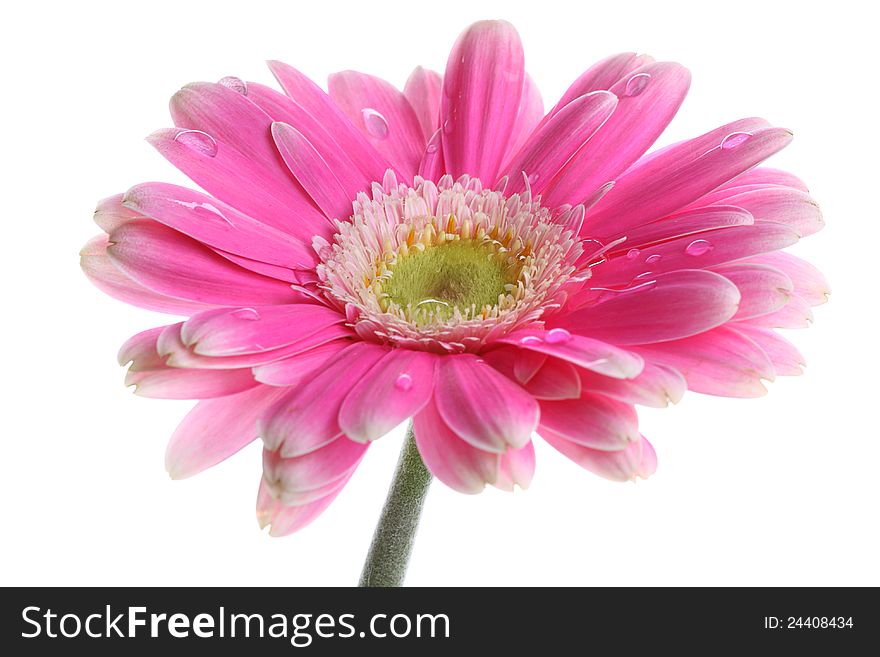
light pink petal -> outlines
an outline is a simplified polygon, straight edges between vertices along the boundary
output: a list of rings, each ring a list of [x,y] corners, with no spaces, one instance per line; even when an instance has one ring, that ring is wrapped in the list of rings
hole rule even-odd
[[[631,442],[639,441],[638,420],[635,408],[631,405],[600,394],[586,392],[579,400],[541,401],[541,421],[538,433],[543,436],[547,430],[574,443],[593,449],[612,451],[625,449]]]
[[[542,431],[541,436],[559,452],[588,471],[610,480],[622,482],[649,477],[656,469],[656,455],[651,445],[643,438],[630,443],[625,449],[614,451],[605,451],[588,448],[570,441],[550,431]]]
[[[257,421],[266,409],[286,392],[281,389],[261,385],[234,395],[200,401],[187,415],[172,435],[165,455],[165,465],[172,478],[179,479],[189,477],[224,460],[241,449],[257,437]]]
[[[137,220],[120,225],[110,236],[107,252],[114,265],[139,283],[160,294],[211,305],[233,305],[291,303],[299,300],[300,296],[284,283],[245,270],[220,257],[201,244],[171,229],[149,220]]]
[[[538,422],[539,408],[535,399],[515,383],[497,371],[484,361],[471,354],[443,356],[437,361],[434,398],[439,412],[448,426],[460,437],[475,447],[491,452],[504,452],[508,447],[521,448],[528,442]]]
[[[353,472],[365,454],[368,445],[352,441],[343,436],[323,447],[302,456],[291,458],[282,458],[278,453],[263,449],[263,478],[273,496],[285,504],[302,504],[310,501],[301,496],[295,497],[296,493],[313,492],[313,499],[324,496],[338,485],[342,479]]]
[[[561,329],[551,335],[549,331],[529,328],[515,331],[499,339],[499,342],[515,345],[523,349],[535,351],[568,361],[579,367],[585,368],[598,373],[617,378],[634,378],[641,370],[644,362],[638,355],[598,340],[578,335],[571,335]]]
[[[254,367],[253,374],[256,380],[268,385],[293,387],[297,385],[312,374],[317,372],[329,359],[351,343],[346,340],[335,340],[286,358]]]
[[[180,232],[206,245],[249,258],[284,267],[313,267],[317,259],[309,241],[304,242],[268,225],[262,223],[213,198],[196,191],[165,183],[144,183],[129,189],[124,196],[123,202],[126,207]]]
[[[687,384],[682,375],[675,369],[646,361],[643,371],[633,379],[615,379],[585,370],[579,371],[583,391],[597,392],[609,397],[631,404],[639,404],[651,407],[664,408],[670,403],[678,403],[686,392]]]
[[[211,248],[215,253],[243,268],[256,273],[288,283],[297,283],[299,279],[297,272],[303,272],[304,270],[278,266],[230,253],[216,248]]]
[[[679,210],[746,170],[761,162],[786,146],[792,139],[791,131],[780,128],[761,128],[749,133],[744,132],[739,136],[720,136],[705,151],[694,153],[693,146],[685,144],[649,159],[643,164],[638,164],[616,180],[615,186],[590,213],[589,223],[592,236],[599,239],[625,234],[628,230]],[[744,140],[728,148],[737,138]]]
[[[261,529],[270,526],[269,536],[279,537],[291,534],[303,528],[312,522],[327,508],[343,489],[348,480],[346,477],[333,491],[321,498],[310,503],[297,506],[287,506],[274,498],[263,480],[261,480],[257,501],[257,519]]]
[[[607,288],[622,286],[633,286],[653,279],[660,274],[681,269],[708,268],[744,258],[785,248],[799,241],[797,234],[785,225],[768,223],[723,228],[693,236],[677,238],[641,250],[635,258],[622,254],[592,268],[593,275],[589,282],[590,287]]]
[[[441,102],[441,119],[443,148],[447,172],[456,177],[465,174],[487,181],[494,180],[499,171],[506,148],[511,139],[519,110],[524,81],[524,62],[522,45],[514,27],[505,21],[482,21],[472,25],[459,37],[450,53],[443,82],[443,96]]]
[[[499,489],[512,492],[517,485],[522,491],[528,488],[534,475],[535,465],[535,453],[532,440],[522,448],[508,450],[501,457],[497,477],[493,485]]]
[[[135,386],[135,394],[145,397],[161,399],[207,399],[232,395],[254,387],[258,384],[250,371],[245,369],[233,370],[205,370],[164,367],[147,370],[130,370],[125,376],[125,386]]]
[[[194,350],[196,354],[220,357],[262,352],[286,346],[304,339],[328,327],[345,321],[344,315],[328,307],[302,303],[272,306],[213,310],[197,314],[183,324],[181,337],[186,345]]]
[[[523,82],[523,87],[516,119],[511,134],[509,144],[505,149],[505,153],[502,162],[507,162],[514,155],[528,142],[544,115],[544,109],[543,100],[536,84],[530,75],[526,73]],[[501,169],[507,169],[506,165]]]
[[[534,376],[548,358],[545,354],[540,353],[509,346],[504,346],[485,353],[481,355],[492,367],[517,383],[525,384]]]
[[[459,437],[444,421],[437,409],[436,403],[432,400],[414,417],[414,430],[416,443],[423,461],[430,472],[446,485],[462,493],[473,494],[481,492],[487,483],[494,483],[497,479],[502,455],[478,449]]]
[[[759,186],[764,187],[772,185],[787,187],[808,193],[809,189],[803,181],[791,173],[773,168],[765,167],[757,167],[742,174],[721,186],[711,196],[716,194],[725,195],[729,194],[731,189],[740,188],[747,186]]]
[[[439,127],[440,102],[442,89],[442,76],[437,72],[417,66],[407,79],[404,89],[404,95],[413,109],[419,122],[425,142],[429,140]]]
[[[342,434],[338,419],[339,411],[345,399],[351,390],[387,352],[387,348],[374,344],[359,342],[338,353],[321,370],[318,374],[285,396],[266,414],[261,423],[261,436],[267,448],[287,458],[306,454],[327,444]]]
[[[524,385],[526,390],[538,400],[553,400],[576,399],[581,396],[581,383],[577,368],[569,362],[555,358],[547,358],[538,371]]]
[[[767,393],[760,379],[772,380],[774,376],[773,367],[767,356],[757,344],[729,327],[723,326],[701,334],[680,340],[636,347],[631,347],[650,362],[674,368],[683,375],[690,390],[707,394],[731,397],[757,397]]]
[[[99,235],[88,242],[80,252],[80,266],[87,277],[98,289],[112,297],[135,306],[158,312],[180,315],[186,315],[213,307],[211,305],[167,296],[146,287],[126,274],[115,265],[107,253],[109,242],[106,235]]]
[[[620,99],[617,108],[602,127],[572,159],[544,194],[544,204],[551,207],[568,203],[574,205],[582,202],[608,181],[614,180],[649,148],[668,124],[679,108],[687,92],[690,82],[690,73],[678,64],[661,62],[644,65],[609,89]]]
[[[785,187],[760,187],[756,188],[738,188],[744,191],[720,199],[724,204],[741,207],[751,213],[756,222],[772,222],[784,224],[790,227],[802,237],[816,233],[824,227],[824,219],[817,203],[805,192]],[[737,188],[733,188],[730,192],[738,192]]]
[[[802,375],[802,368],[805,364],[805,359],[791,343],[773,330],[753,326],[746,323],[739,323],[731,328],[749,338],[761,347],[770,360],[777,375],[784,376]]]
[[[127,340],[120,348],[117,354],[118,365],[125,366],[131,364],[131,371],[143,371],[160,369],[166,366],[165,359],[157,350],[157,342],[162,332],[172,327],[179,329],[181,323],[168,326],[162,326],[139,332]]]
[[[746,262],[766,265],[784,272],[793,284],[793,291],[811,305],[819,305],[825,303],[830,293],[830,287],[823,274],[814,266],[807,261],[785,252],[772,252],[748,258]]]
[[[523,174],[527,175],[529,183],[535,191],[540,192],[552,178],[587,140],[596,132],[612,113],[617,104],[617,97],[609,92],[599,91],[578,98],[558,112],[555,117],[534,133],[506,167],[506,174],[509,180],[505,193],[509,195],[525,190],[526,183]]]
[[[768,328],[807,328],[814,319],[810,304],[796,293],[792,293],[786,305],[774,312],[750,318],[746,322],[753,325]]]
[[[631,253],[633,248],[644,249],[655,243],[725,227],[754,224],[754,219],[748,211],[731,205],[718,205],[687,210],[631,229],[626,234],[626,240],[621,246],[624,252]]]
[[[118,194],[102,199],[97,205],[93,217],[95,222],[105,233],[109,234],[118,226],[129,221],[143,218],[143,215],[122,205],[124,194]]]
[[[329,95],[361,131],[376,150],[388,159],[395,168],[411,177],[417,170],[426,141],[418,117],[404,94],[389,83],[377,77],[353,71],[345,71],[330,75],[328,82]]]
[[[437,357],[432,353],[400,349],[390,351],[376,364],[367,377],[357,383],[347,396],[340,409],[339,424],[344,434],[355,441],[368,442],[385,435],[399,424],[416,414],[431,398],[434,385],[434,368]]]
[[[789,278],[780,270],[764,265],[745,263],[733,263],[717,267],[715,271],[734,283],[739,290],[741,295],[739,307],[733,319],[742,320],[774,312],[785,305],[793,292],[793,286]]]
[[[312,81],[296,69],[277,61],[269,61],[269,68],[287,95],[298,105],[323,125],[329,134],[333,136],[341,151],[347,155],[358,168],[372,181],[381,181],[384,173],[390,165],[386,158],[379,154],[331,98]]]
[[[271,128],[272,135],[279,153],[290,171],[316,204],[328,218],[346,220],[351,214],[351,198],[326,162],[307,139],[293,127],[281,122],[274,122]]]
[[[735,315],[740,301],[740,294],[736,286],[723,276],[709,271],[683,269],[660,275],[624,293],[608,293],[607,297],[567,315],[553,320],[553,325],[561,326],[579,334],[621,345],[654,343],[678,339],[697,334],[723,324]]]
[[[419,175],[426,180],[437,181],[445,174],[445,161],[443,156],[442,143],[442,130],[438,129],[430,139],[427,144],[419,166]]]

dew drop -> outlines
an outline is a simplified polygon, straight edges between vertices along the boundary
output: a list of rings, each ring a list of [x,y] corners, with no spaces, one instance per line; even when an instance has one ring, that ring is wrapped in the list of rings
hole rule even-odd
[[[248,91],[246,82],[239,78],[234,76],[228,76],[220,79],[218,83],[242,95],[246,96]]]
[[[633,248],[628,251],[626,255],[626,259],[632,260],[637,259],[640,254],[640,250],[636,248]]]
[[[401,373],[395,381],[394,387],[402,391],[407,391],[411,389],[413,384],[412,376],[406,373]]]
[[[563,344],[569,342],[572,338],[570,332],[562,328],[553,328],[545,335],[545,341],[549,344]]]
[[[543,340],[539,336],[529,335],[531,336],[526,336],[520,339],[520,343],[523,345],[538,345],[543,343]]]
[[[435,140],[433,140],[427,144],[426,148],[426,152],[431,154],[436,153],[439,149],[439,143]]]
[[[624,93],[625,96],[630,97],[634,97],[639,95],[643,92],[651,78],[651,75],[647,73],[641,73],[633,76],[627,81]]]
[[[662,259],[662,255],[658,254],[652,254],[646,258],[645,262],[649,264],[653,264],[658,262]]]
[[[706,240],[699,239],[691,242],[685,249],[686,254],[692,256],[700,256],[705,254],[714,249],[714,246]]]
[[[251,321],[259,320],[260,316],[256,309],[247,307],[249,308],[242,308],[235,310],[230,313],[231,316],[239,319]]]
[[[210,157],[215,157],[218,151],[217,142],[211,136],[204,132],[196,130],[182,130],[175,135],[174,140],[183,145],[200,154]]]
[[[734,149],[750,139],[753,135],[748,132],[735,132],[725,136],[721,143],[721,148],[724,150],[730,150]]]
[[[389,130],[388,122],[384,116],[373,108],[363,108],[361,112],[367,132],[374,138],[382,140],[387,138]]]

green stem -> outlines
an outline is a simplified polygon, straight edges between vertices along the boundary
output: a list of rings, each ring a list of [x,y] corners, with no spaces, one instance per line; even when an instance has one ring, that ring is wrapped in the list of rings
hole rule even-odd
[[[410,422],[398,462],[393,481],[375,531],[359,582],[359,587],[397,587],[402,585],[405,576],[424,502],[432,477],[423,462],[416,446],[413,427]]]

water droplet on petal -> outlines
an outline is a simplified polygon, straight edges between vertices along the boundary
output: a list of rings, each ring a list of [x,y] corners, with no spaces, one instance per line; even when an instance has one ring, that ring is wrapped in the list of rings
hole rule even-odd
[[[374,138],[382,140],[387,138],[389,129],[388,123],[385,117],[380,113],[374,109],[370,108],[365,108],[361,110],[366,130]]]
[[[218,150],[217,142],[211,136],[204,132],[197,130],[182,130],[175,135],[174,141],[180,143],[198,153],[210,157],[215,157]]]
[[[454,127],[454,122],[450,119],[446,119],[443,124],[442,129],[444,133],[449,134],[453,131]]]
[[[426,148],[426,152],[431,153],[435,153],[437,152],[439,148],[439,144],[437,141],[433,140],[427,144]]]
[[[645,262],[649,264],[653,264],[658,262],[662,259],[662,255],[658,254],[652,254],[646,258]]]
[[[685,249],[686,254],[692,256],[700,256],[706,254],[715,248],[708,240],[699,239],[691,242]]]
[[[747,141],[752,137],[752,133],[744,132],[735,132],[725,136],[721,143],[721,148],[725,150],[730,150],[735,148]]]
[[[260,316],[257,310],[253,308],[241,308],[231,312],[230,315],[235,318],[245,320],[252,321],[259,320]]]
[[[228,76],[219,80],[219,84],[231,89],[245,96],[247,95],[247,83],[238,77],[232,76]]]
[[[520,343],[523,345],[538,345],[543,343],[543,340],[539,336],[529,335],[531,336],[526,336],[520,339]]]
[[[397,378],[394,385],[398,389],[402,391],[407,391],[411,389],[413,384],[412,376],[406,373],[401,373]]]
[[[546,334],[545,339],[546,343],[551,344],[563,344],[569,342],[572,338],[570,332],[562,328],[553,328]]]
[[[637,259],[640,254],[640,250],[636,248],[633,248],[628,251],[626,255],[626,259],[632,260]]]
[[[633,97],[637,96],[643,92],[651,78],[651,75],[647,73],[641,73],[633,76],[627,81],[624,93],[625,96],[629,97]]]

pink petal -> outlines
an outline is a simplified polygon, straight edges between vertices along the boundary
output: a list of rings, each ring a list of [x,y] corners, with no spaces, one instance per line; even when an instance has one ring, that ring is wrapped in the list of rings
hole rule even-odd
[[[192,190],[165,183],[144,183],[127,190],[123,202],[126,207],[180,232],[206,245],[243,256],[284,267],[313,267],[317,259],[310,242],[303,242],[279,230],[266,225],[213,198]]]
[[[649,148],[668,124],[679,108],[687,92],[690,82],[690,73],[678,64],[661,62],[644,65],[609,89],[620,99],[615,112],[602,127],[572,159],[544,194],[544,202],[549,208],[567,203],[574,205],[582,202],[605,183],[614,180]],[[642,86],[644,79],[648,84]]]
[[[496,488],[512,492],[517,485],[522,491],[528,488],[534,475],[535,465],[535,453],[532,440],[520,449],[511,449],[501,455],[497,477],[493,484]]]
[[[614,187],[591,212],[590,221],[591,236],[600,239],[614,235],[626,234],[628,230],[679,210],[785,147],[792,139],[791,131],[780,128],[762,128],[754,130],[749,138],[734,147],[725,148],[727,136],[719,136],[703,151],[694,152],[695,146],[686,143],[649,159],[643,164],[638,164],[617,179]],[[696,139],[701,144],[708,141],[705,137]]]
[[[157,341],[159,337],[169,326],[161,326],[140,332],[127,340],[120,348],[117,354],[118,365],[125,366],[131,364],[130,371],[145,371],[166,368],[165,358],[157,351]],[[181,323],[170,326],[179,329]]]
[[[440,103],[442,86],[442,76],[437,72],[417,66],[407,79],[404,89],[404,95],[412,107],[419,122],[425,142],[427,142],[434,133],[440,127],[439,122]]]
[[[739,307],[733,319],[741,320],[774,312],[785,305],[793,292],[793,287],[789,278],[781,271],[769,266],[739,262],[720,266],[715,271],[734,283],[740,292],[741,296]]]
[[[534,376],[548,358],[545,354],[530,351],[509,346],[504,346],[480,355],[495,369],[517,383],[525,384]]]
[[[165,460],[166,468],[174,480],[189,477],[222,461],[237,452],[257,437],[257,421],[264,411],[285,393],[280,389],[261,385],[234,395],[200,401],[187,415],[174,432],[167,448]]]
[[[518,110],[511,134],[509,143],[505,150],[502,162],[506,162],[522,148],[532,136],[544,115],[543,99],[532,77],[526,72],[523,82],[523,87]],[[501,169],[507,169],[506,165]]]
[[[116,195],[106,198],[98,202],[93,217],[95,222],[105,233],[109,234],[117,227],[122,224],[132,220],[144,218],[141,214],[123,206],[122,203],[124,194],[116,194]]]
[[[541,401],[541,423],[538,431],[543,437],[547,430],[560,437],[591,449],[612,451],[625,449],[630,443],[639,440],[637,413],[632,405],[598,394],[587,392],[580,399],[559,401]]]
[[[107,252],[114,265],[141,284],[160,294],[207,304],[226,305],[291,303],[298,300],[299,295],[282,282],[249,272],[220,257],[201,244],[173,230],[149,220],[137,220],[119,226],[110,236]]]
[[[354,441],[369,442],[385,435],[399,424],[416,414],[431,398],[434,385],[433,379],[436,356],[430,353],[401,349],[390,350],[373,368],[368,376],[356,384],[342,404],[339,415],[339,424],[344,434]]]
[[[310,375],[317,372],[329,359],[351,343],[346,340],[335,340],[311,349],[280,360],[254,367],[253,372],[255,379],[267,385],[292,387],[297,385]]]
[[[519,109],[524,81],[524,62],[521,42],[514,27],[505,21],[482,21],[472,25],[458,38],[449,56],[443,83],[443,97],[441,103],[441,125],[446,171],[454,177],[467,174],[485,181],[494,180],[499,171],[506,148],[512,136]]]
[[[279,153],[290,171],[316,204],[328,218],[344,220],[351,216],[351,205],[352,200],[329,166],[308,140],[293,127],[281,122],[274,122],[271,129],[272,135]]]
[[[798,235],[789,228],[780,224],[756,224],[749,226],[735,226],[707,232],[699,235],[676,238],[653,246],[640,252],[636,258],[620,255],[592,268],[593,275],[588,283],[593,287],[605,288],[634,285],[650,280],[663,273],[681,269],[707,268],[763,253],[779,250],[798,242]]]
[[[730,189],[746,186],[762,186],[775,185],[792,188],[808,193],[809,189],[802,180],[789,172],[767,167],[757,167],[742,174],[720,187],[714,194],[728,194]]]
[[[584,369],[579,372],[583,390],[601,393],[606,396],[631,404],[639,404],[651,407],[664,408],[670,403],[679,403],[687,388],[686,382],[678,370],[646,361],[643,371],[634,379],[613,379]]]
[[[304,303],[273,306],[213,310],[197,314],[184,323],[181,332],[181,337],[186,345],[199,355],[222,357],[261,352],[283,347],[306,338],[328,327],[345,321],[344,316],[332,309],[322,306]]]
[[[329,96],[312,81],[296,69],[277,61],[269,61],[269,68],[287,95],[298,105],[323,125],[329,134],[333,136],[341,151],[347,155],[358,168],[372,181],[381,181],[390,163],[372,147],[367,140]]]
[[[767,393],[760,379],[772,380],[774,376],[773,367],[767,356],[757,344],[729,327],[723,326],[701,334],[680,340],[636,347],[631,347],[650,362],[674,368],[683,375],[690,390],[707,394],[731,397],[757,397]]]
[[[361,131],[376,150],[389,160],[396,169],[411,177],[417,170],[426,141],[417,115],[404,95],[392,85],[380,78],[353,71],[345,71],[329,76],[329,95]]]
[[[772,252],[748,258],[745,262],[766,265],[784,272],[793,284],[793,291],[811,305],[819,305],[825,303],[830,293],[830,288],[824,276],[816,267],[796,256],[783,252]]]
[[[80,252],[80,266],[87,277],[98,289],[112,297],[130,304],[153,311],[178,315],[186,315],[213,307],[209,304],[170,297],[147,288],[116,267],[106,252],[110,242],[106,235],[100,235],[89,241]]]
[[[207,399],[232,395],[254,387],[258,384],[249,370],[208,370],[184,369],[167,367],[159,369],[144,371],[129,371],[125,376],[125,386],[135,386],[135,394],[145,397],[160,399]]]
[[[501,455],[479,449],[462,439],[445,423],[438,410],[435,401],[431,400],[414,418],[414,430],[416,443],[423,461],[430,472],[446,485],[462,493],[473,494],[481,492],[487,483],[494,483],[498,477]]]
[[[581,396],[581,382],[577,368],[569,362],[554,358],[547,358],[536,374],[529,379],[524,385],[525,389],[535,398],[541,400],[553,400],[576,399]]]
[[[621,345],[654,343],[683,338],[700,333],[720,325],[732,318],[737,311],[740,295],[738,288],[723,276],[709,271],[683,269],[656,276],[651,282],[647,282],[621,293],[610,293],[606,300],[599,298],[599,302],[582,308],[568,315],[553,320],[553,325],[561,326],[579,334]]]
[[[559,452],[577,464],[595,474],[614,481],[624,482],[650,476],[656,469],[656,455],[650,443],[643,438],[630,443],[624,450],[608,451],[591,449],[565,439],[549,431],[542,431],[542,437]]]
[[[786,305],[774,312],[750,318],[746,321],[751,325],[769,328],[807,328],[813,320],[813,314],[809,303],[796,293],[792,293]]]
[[[499,342],[515,345],[523,349],[535,351],[568,361],[579,367],[585,368],[614,378],[633,378],[642,370],[643,362],[638,355],[598,340],[578,335],[561,335],[562,339],[552,337],[548,340],[549,331],[531,328],[515,331],[499,339]]]
[[[521,448],[528,442],[538,422],[539,408],[534,398],[512,381],[495,370],[486,362],[471,354],[462,354],[441,357],[437,362],[434,396],[438,411],[451,430],[473,446],[486,451],[503,452],[509,447]]]
[[[269,536],[279,537],[291,534],[305,527],[318,517],[332,502],[342,490],[347,480],[346,479],[330,493],[319,499],[307,504],[296,506],[286,506],[272,496],[265,482],[261,480],[257,501],[257,518],[261,529],[270,526]]]
[[[754,223],[754,219],[748,211],[731,205],[718,205],[687,210],[634,228],[626,232],[626,240],[622,245],[625,252],[630,252],[630,249],[637,248],[643,249],[652,244],[670,239],[692,235],[715,229],[741,225],[750,225]]]
[[[731,329],[750,339],[760,346],[770,360],[777,375],[784,376],[802,375],[802,368],[805,364],[805,360],[798,350],[788,341],[773,330],[752,326],[747,323],[738,323]]]
[[[352,441],[343,436],[323,447],[302,456],[291,458],[283,458],[275,452],[263,449],[263,478],[273,496],[285,504],[304,504],[304,497],[294,498],[294,494],[308,491],[315,493],[319,491],[325,495],[338,485],[342,479],[350,475],[360,462],[366,452],[368,445]],[[324,496],[319,494],[314,497]]]
[[[429,140],[419,166],[418,173],[424,180],[438,181],[445,174],[445,162],[442,147],[442,130],[438,129]]]
[[[824,227],[824,221],[817,203],[805,192],[784,187],[761,187],[757,188],[732,188],[731,192],[745,190],[720,199],[724,204],[740,207],[751,213],[756,222],[773,222],[787,225],[802,237],[816,233]]]
[[[340,408],[351,390],[387,352],[387,348],[373,344],[360,342],[353,344],[333,357],[314,378],[287,394],[266,414],[261,423],[261,435],[267,448],[273,451],[280,451],[281,456],[288,458],[306,454],[331,442],[342,434],[338,419]]]
[[[291,268],[283,267],[247,258],[215,248],[211,249],[219,255],[224,258],[247,270],[281,281],[288,283],[297,283],[299,279],[297,272],[304,272],[301,269],[295,270]]]
[[[526,183],[522,174],[527,174],[529,182],[536,191],[541,191],[571,157],[602,125],[612,113],[617,104],[617,97],[609,92],[598,91],[578,98],[557,113],[555,117],[533,134],[507,167],[506,171],[509,181],[505,191],[507,195],[524,191]]]

